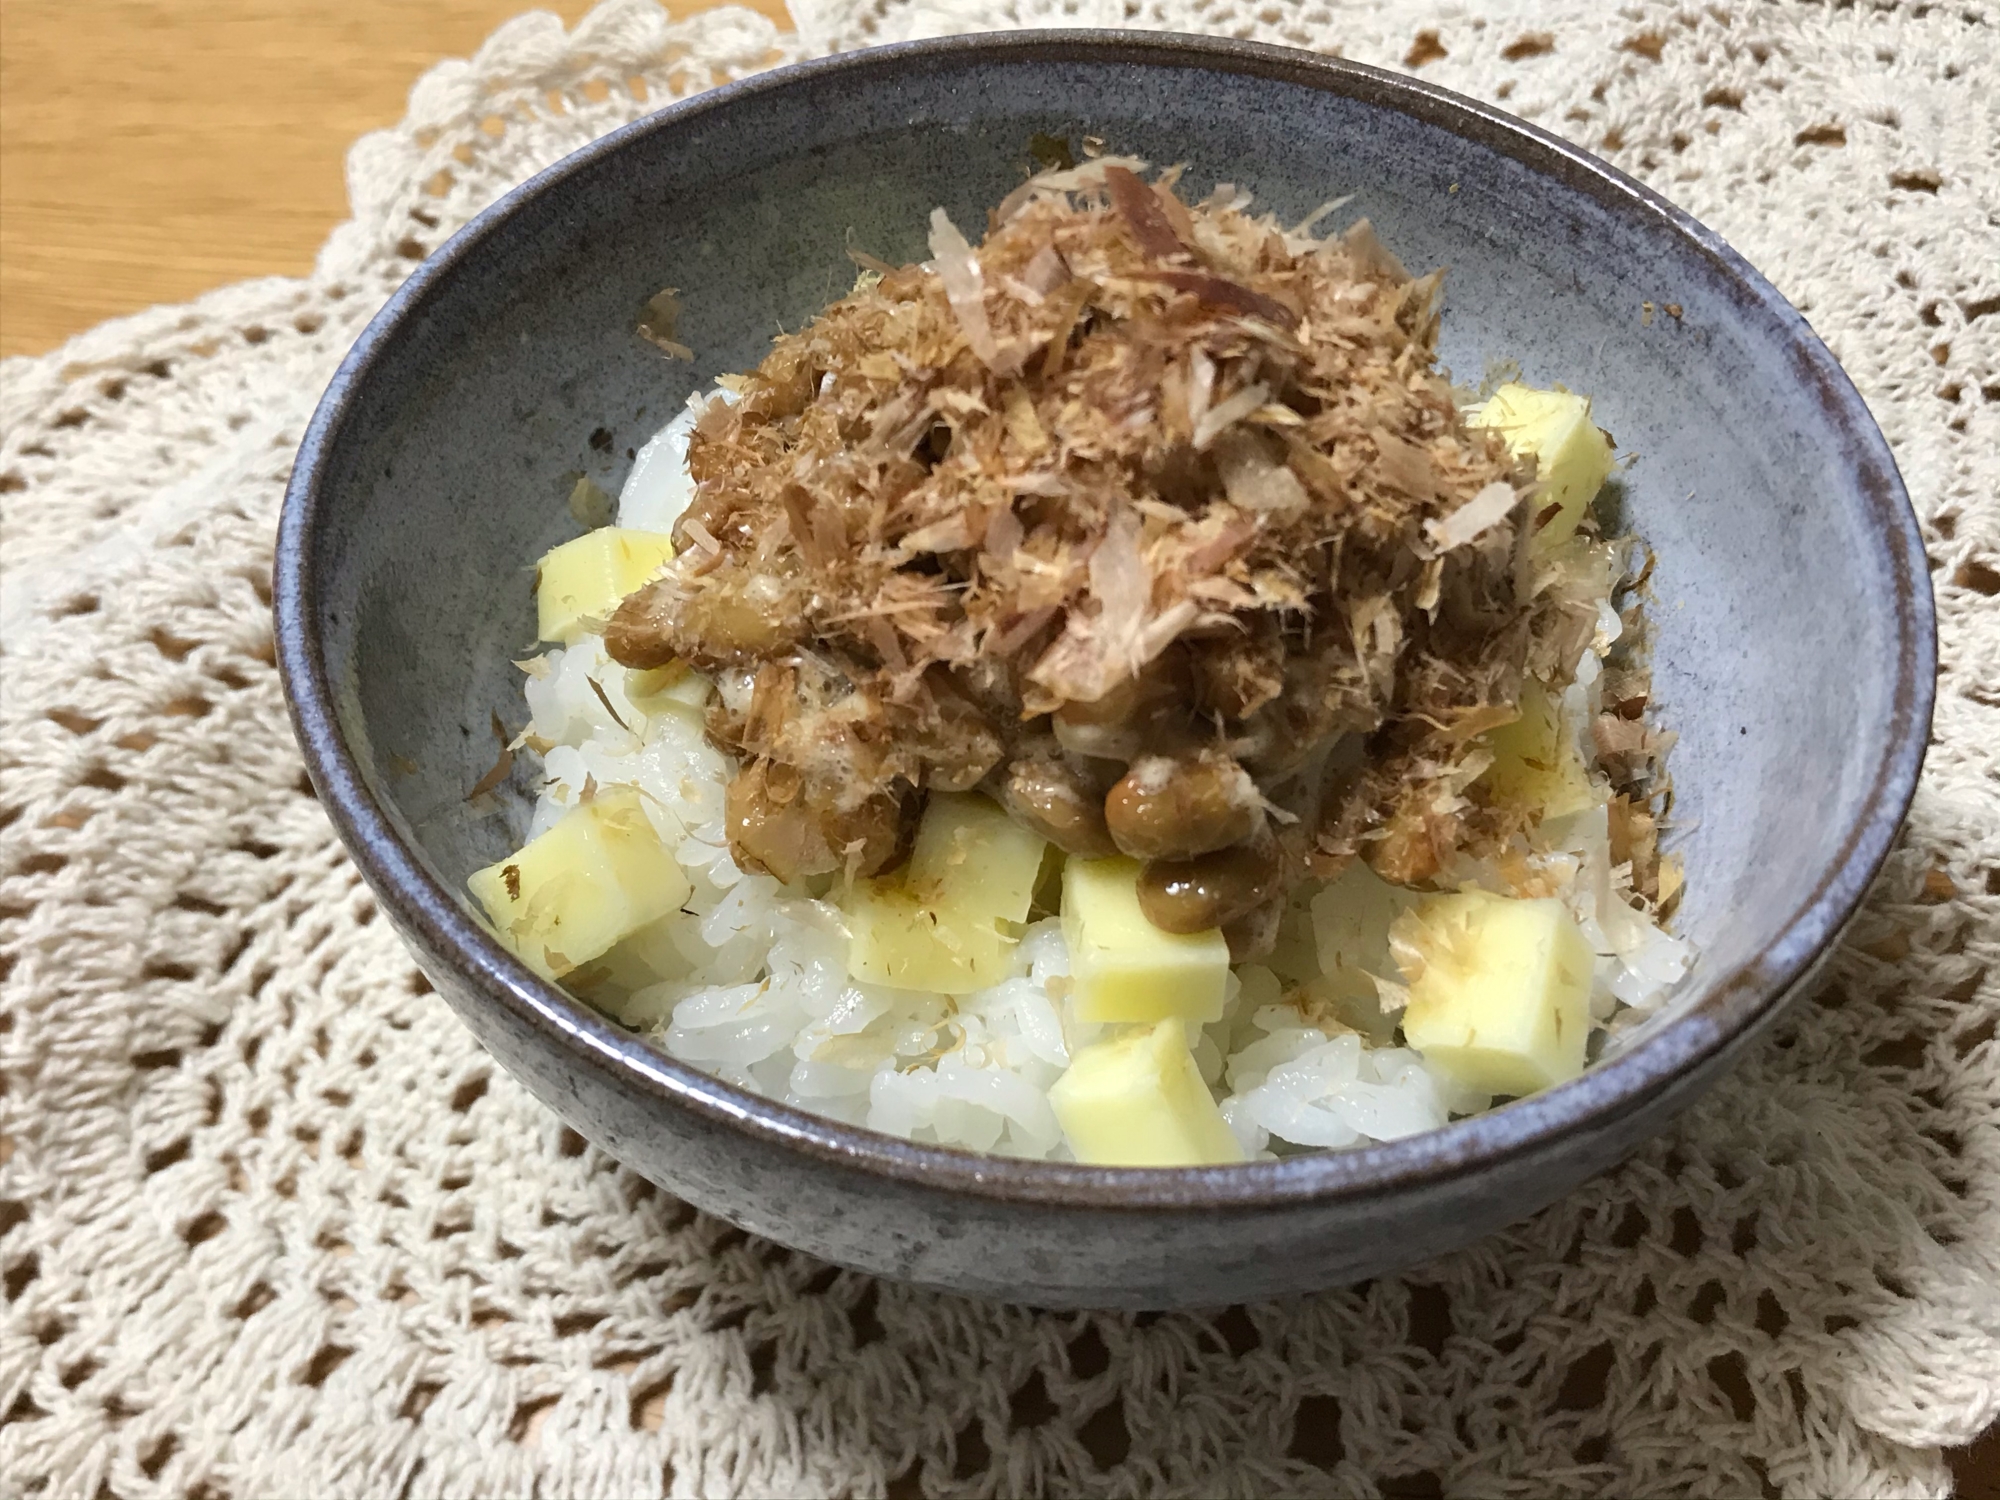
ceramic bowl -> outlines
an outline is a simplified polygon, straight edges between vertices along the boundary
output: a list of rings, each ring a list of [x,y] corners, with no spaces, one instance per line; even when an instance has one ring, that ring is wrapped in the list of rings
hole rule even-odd
[[[1907,810],[1927,736],[1934,677],[1933,616],[1919,535],[1890,454],[1854,389],[1803,319],[1718,237],[1610,167],[1510,117],[1409,78],[1281,49],[1195,38],[1105,33],[1029,33],[900,45],[773,72],[681,103],[596,142],[502,199],[426,260],[368,328],[333,380],[304,441],[283,513],[276,570],[277,638],[297,731],[325,808],[419,964],[487,1049],[578,1131],[681,1197],[760,1234],[847,1266],[975,1294],[1046,1305],[1211,1306],[1352,1281],[1436,1255],[1530,1213],[1621,1158],[1704,1091],[1799,988],[1863,895]],[[919,259],[934,204],[969,227],[1023,177],[1035,133],[1097,138],[1157,163],[1186,162],[1195,193],[1227,179],[1287,217],[1344,193],[1412,267],[1449,266],[1442,358],[1464,381],[1509,358],[1532,380],[1592,392],[1598,418],[1638,460],[1622,477],[1619,518],[1656,548],[1657,705],[1680,739],[1672,757],[1689,884],[1680,922],[1702,955],[1682,994],[1643,1037],[1578,1080],[1441,1131],[1391,1144],[1217,1169],[1121,1170],[1000,1159],[890,1139],[753,1096],[683,1065],[533,975],[489,938],[466,905],[464,878],[518,844],[533,790],[525,767],[493,803],[465,796],[494,758],[491,719],[522,720],[518,657],[534,636],[529,564],[576,530],[561,501],[579,471],[615,493],[636,449],[699,385],[757,363],[777,327],[796,327],[851,283],[850,243],[894,259]],[[641,305],[664,285],[679,287],[694,364],[669,362],[633,331]]]

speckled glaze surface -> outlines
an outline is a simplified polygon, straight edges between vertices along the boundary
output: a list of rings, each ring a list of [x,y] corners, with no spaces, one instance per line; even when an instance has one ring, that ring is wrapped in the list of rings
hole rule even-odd
[[[280,661],[310,772],[357,863],[429,976],[487,1048],[577,1129],[691,1203],[841,1264],[962,1291],[1047,1305],[1202,1306],[1302,1291],[1410,1265],[1526,1215],[1614,1162],[1696,1097],[1796,991],[1866,889],[1907,809],[1928,734],[1935,663],[1931,602],[1916,526],[1885,444],[1838,366],[1799,316],[1719,240],[1607,166],[1503,115],[1401,76],[1248,43],[1110,33],[1036,33],[909,44],[787,69],[702,96],[605,138],[508,196],[425,263],[372,324],[338,373],[303,444],[282,520],[275,587]],[[496,801],[464,799],[492,759],[491,716],[520,721],[519,657],[533,638],[532,559],[576,530],[562,502],[578,471],[615,492],[635,449],[697,386],[758,361],[775,326],[797,326],[851,281],[846,245],[915,259],[934,204],[969,228],[1022,177],[1032,134],[1093,135],[1157,162],[1187,161],[1193,188],[1234,180],[1287,217],[1351,192],[1336,224],[1364,215],[1411,266],[1449,265],[1442,356],[1463,382],[1510,358],[1529,380],[1583,389],[1634,463],[1615,488],[1618,519],[1656,547],[1656,702],[1680,738],[1674,759],[1690,884],[1681,920],[1703,957],[1672,1011],[1625,1051],[1568,1085],[1434,1134],[1363,1150],[1218,1169],[1131,1172],[1004,1160],[909,1144],[798,1113],[688,1069],[528,973],[487,936],[463,904],[463,877],[517,844],[532,790],[524,769]],[[669,363],[633,332],[640,306],[663,285],[680,288],[695,364]]]

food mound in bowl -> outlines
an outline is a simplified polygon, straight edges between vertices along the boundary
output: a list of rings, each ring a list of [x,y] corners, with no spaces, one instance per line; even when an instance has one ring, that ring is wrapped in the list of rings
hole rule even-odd
[[[1509,384],[1464,402],[1434,362],[1441,272],[1412,279],[1362,221],[1333,239],[1281,225],[1227,185],[1192,205],[1132,159],[1101,158],[1031,179],[996,208],[977,251],[938,210],[926,265],[869,269],[851,293],[677,419],[637,457],[616,520],[544,556],[537,577],[540,635],[558,648],[522,664],[545,783],[525,848],[470,881],[501,939],[526,962],[701,1069],[802,1108],[907,1138],[1029,1157],[1143,1166],[1218,1163],[1399,1138],[1564,1081],[1667,995],[1691,953],[1661,927],[1681,884],[1658,839],[1670,792],[1639,650],[1637,545],[1603,538],[1590,511],[1613,457],[1582,396]]]

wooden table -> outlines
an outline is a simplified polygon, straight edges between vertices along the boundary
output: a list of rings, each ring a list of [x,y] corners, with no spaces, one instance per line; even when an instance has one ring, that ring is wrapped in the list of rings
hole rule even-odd
[[[356,135],[398,121],[411,83],[441,57],[470,55],[496,26],[529,7],[531,0],[7,0],[0,7],[0,354],[39,353],[103,319],[256,275],[305,273],[327,232],[345,216],[344,152]],[[735,0],[790,26],[782,0]],[[550,7],[573,25],[589,0],[563,0]],[[668,0],[672,14],[689,14],[721,0]]]

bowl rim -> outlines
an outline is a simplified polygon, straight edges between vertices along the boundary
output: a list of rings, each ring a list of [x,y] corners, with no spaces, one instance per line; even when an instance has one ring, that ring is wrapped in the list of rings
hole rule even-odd
[[[400,927],[448,958],[479,993],[612,1084],[770,1146],[851,1170],[991,1201],[1101,1211],[1206,1208],[1270,1209],[1364,1198],[1474,1172],[1548,1148],[1573,1131],[1608,1125],[1752,1034],[1806,978],[1853,914],[1889,852],[1913,797],[1929,736],[1936,677],[1935,615],[1921,535],[1890,449],[1851,382],[1803,317],[1718,235],[1608,163],[1508,113],[1410,76],[1285,47],[1183,34],[1095,30],[1046,30],[970,35],[881,46],[772,69],[677,102],[602,136],[497,198],[419,265],[377,312],[339,366],[310,421],[283,501],[274,567],[273,606],[278,663],[295,731],[318,794],[350,855]],[[757,1096],[677,1060],[536,975],[500,945],[404,842],[367,786],[338,722],[320,638],[320,583],[312,566],[326,512],[329,457],[348,430],[356,396],[433,290],[526,204],[632,142],[763,94],[866,82],[934,64],[1011,66],[1078,61],[1227,72],[1328,91],[1459,134],[1699,249],[1744,311],[1773,321],[1796,369],[1855,461],[1854,487],[1891,567],[1898,676],[1883,756],[1835,858],[1770,941],[1693,1007],[1620,1055],[1545,1093],[1400,1141],[1221,1167],[1119,1168],[1023,1160],[901,1140]]]

